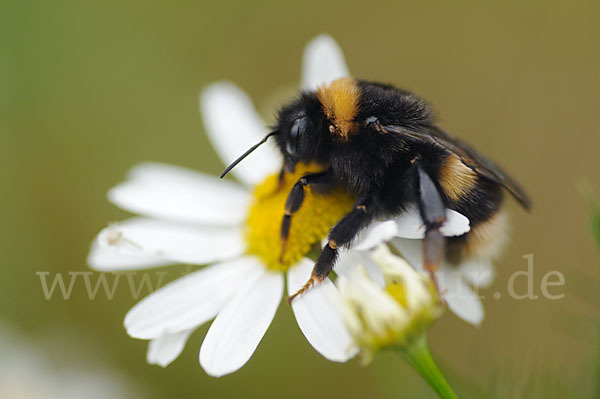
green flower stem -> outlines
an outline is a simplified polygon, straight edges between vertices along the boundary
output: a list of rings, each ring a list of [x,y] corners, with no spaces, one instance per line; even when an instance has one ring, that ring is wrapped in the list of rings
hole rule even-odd
[[[421,334],[418,338],[409,345],[401,350],[401,353],[408,362],[425,380],[436,393],[443,399],[456,399],[457,396],[447,382],[435,362],[429,350],[425,334]]]

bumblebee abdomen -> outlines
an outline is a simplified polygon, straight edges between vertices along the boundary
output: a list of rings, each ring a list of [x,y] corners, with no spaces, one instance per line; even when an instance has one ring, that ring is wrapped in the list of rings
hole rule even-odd
[[[482,257],[495,256],[504,244],[507,225],[505,213],[502,212],[503,190],[500,185],[479,175],[465,164],[456,155],[450,155],[441,162],[438,174],[438,182],[447,201],[449,207],[466,216],[470,220],[471,230],[462,236],[448,238],[447,257],[451,263],[458,263],[462,260],[469,257]]]

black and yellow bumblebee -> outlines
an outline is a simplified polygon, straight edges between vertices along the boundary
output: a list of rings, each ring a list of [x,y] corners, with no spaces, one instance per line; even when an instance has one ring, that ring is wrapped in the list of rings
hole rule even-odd
[[[324,164],[323,171],[305,175],[296,182],[288,195],[281,225],[282,254],[284,250],[293,216],[302,206],[306,188],[325,195],[337,187],[342,187],[357,198],[354,207],[329,232],[328,241],[321,251],[309,281],[290,300],[325,278],[332,270],[341,247],[350,247],[354,238],[374,221],[397,216],[410,206],[417,205],[425,228],[423,247],[424,268],[433,276],[445,256],[452,264],[487,251],[494,245],[498,231],[502,228],[500,219],[504,188],[525,208],[529,210],[531,203],[526,193],[508,174],[462,141],[447,133],[435,125],[431,107],[421,98],[414,94],[389,85],[348,78],[340,78],[313,91],[301,92],[296,99],[279,110],[273,131],[234,162],[223,172],[222,177],[246,156],[273,135],[285,161],[280,176],[282,182],[286,172],[293,172],[298,162]],[[439,231],[446,219],[446,207],[456,211],[469,218],[471,229],[462,236],[445,238]]]

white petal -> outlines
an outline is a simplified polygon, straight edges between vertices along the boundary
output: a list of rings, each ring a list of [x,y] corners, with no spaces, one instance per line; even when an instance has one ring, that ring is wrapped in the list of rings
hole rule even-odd
[[[173,263],[207,264],[216,261],[237,257],[243,253],[245,245],[240,228],[221,228],[192,225],[141,218],[135,218],[109,226],[100,232],[96,239],[93,249],[94,256],[90,265],[97,270],[118,270],[121,265],[113,260],[121,255],[127,258],[137,257],[148,258],[153,256],[157,259],[165,259]],[[101,263],[103,259],[111,260],[111,263]]]
[[[209,375],[217,377],[231,373],[242,367],[251,357],[270,324],[280,303],[283,289],[283,277],[281,273],[274,273],[265,270],[264,274],[254,284],[250,284],[244,289],[239,291],[219,314],[211,326],[205,338],[200,351],[200,364]]]
[[[177,358],[181,353],[192,331],[191,329],[177,333],[171,334],[165,334],[150,341],[149,344],[147,354],[147,362],[150,364],[156,364],[165,367]]]
[[[249,202],[249,195],[243,188],[229,181],[224,180],[187,169],[159,163],[143,163],[133,168],[129,174],[129,180],[118,185],[109,191],[108,199],[118,206],[129,211],[157,218],[188,223],[195,223],[221,225],[237,225],[243,222]]]
[[[324,83],[328,83],[339,78],[351,76],[345,62],[343,52],[332,37],[324,34],[317,37],[307,44],[303,56],[302,79],[301,88],[308,90],[313,90]]]
[[[401,238],[395,238],[391,241],[393,246],[397,248],[408,263],[421,273],[425,273],[423,266],[422,247],[423,243],[422,240],[411,239]]]
[[[200,108],[206,132],[214,147],[224,163],[228,165],[252,146],[261,141],[268,132],[266,125],[256,112],[252,103],[247,95],[230,82],[218,82],[207,87],[201,92],[200,103]],[[246,184],[252,185],[262,181],[267,175],[277,172],[281,167],[282,161],[272,141],[263,145],[245,159],[242,163],[232,170],[233,174]]]
[[[479,297],[468,285],[463,279],[461,275],[456,269],[444,268],[437,273],[437,279],[439,287],[448,306],[458,317],[474,325],[478,325],[483,321],[484,315],[484,311],[483,306]]]
[[[234,260],[209,266],[180,278],[168,284],[146,297],[132,308],[126,315],[124,324],[128,334],[135,338],[146,339],[159,337],[167,333],[175,333],[194,328],[213,318],[242,287],[252,283],[262,275],[263,267],[255,258],[245,257]]]
[[[142,269],[167,265],[174,263],[173,261],[169,260],[158,254],[147,253],[140,251],[137,253],[122,253],[119,249],[112,246],[108,246],[104,243],[100,243],[100,239],[96,238],[92,246],[87,259],[88,264],[92,269],[100,271],[109,271],[132,270]],[[116,243],[115,246],[131,245],[127,243]]]
[[[360,234],[357,240],[357,243],[352,246],[352,249],[357,250],[365,250],[373,248],[383,242],[388,241],[393,237],[397,236],[398,230],[397,224],[392,220],[375,223]]]
[[[333,296],[339,296],[339,293],[331,281],[327,277],[323,282],[297,298],[292,303],[292,308],[300,328],[311,345],[322,355],[330,361],[344,362],[356,355],[358,349],[345,326],[341,313]],[[296,266],[288,271],[288,291],[290,295],[296,292],[309,279],[313,266],[313,262],[305,258]]]
[[[357,268],[361,267],[365,270],[372,281],[376,283],[380,288],[385,286],[384,276],[381,267],[375,263],[369,253],[369,252],[358,251],[354,249],[348,250],[341,249],[338,260],[334,269],[338,275],[343,275],[347,277],[351,277]]]
[[[474,260],[469,260],[462,263],[458,266],[458,270],[463,276],[473,287],[481,289],[482,288],[486,288],[490,286],[494,280],[495,276],[495,271],[491,261],[491,259],[472,259]]]
[[[425,228],[418,210],[416,207],[410,207],[397,218],[396,221],[398,228],[397,236],[399,237],[415,239],[420,239],[424,238]],[[453,210],[447,209],[446,214],[447,220],[441,228],[440,231],[444,236],[456,236],[464,234],[470,230],[470,224],[468,218],[461,214]]]
[[[440,229],[440,231],[444,236],[448,237],[455,236],[459,236],[466,233],[470,231],[470,222],[468,218],[460,213],[450,209],[446,209],[446,220]]]

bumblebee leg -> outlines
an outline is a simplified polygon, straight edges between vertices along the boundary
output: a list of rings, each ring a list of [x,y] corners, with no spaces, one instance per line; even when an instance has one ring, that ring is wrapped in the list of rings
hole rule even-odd
[[[281,263],[284,254],[288,238],[293,214],[294,214],[300,209],[305,197],[305,190],[306,186],[310,185],[320,190],[325,190],[332,185],[332,180],[329,171],[325,171],[306,175],[299,179],[295,184],[288,195],[285,206],[284,214],[281,225],[281,250],[279,259]]]
[[[359,232],[373,221],[375,214],[364,201],[360,201],[355,204],[354,208],[339,221],[331,230],[328,237],[328,242],[323,248],[319,256],[308,281],[300,290],[288,298],[289,304],[296,297],[311,288],[314,284],[322,282],[332,270],[337,258],[339,247],[349,246]]]
[[[277,185],[276,192],[279,192],[283,187],[285,179],[285,169],[283,166],[278,176],[278,180]]]
[[[416,169],[416,185],[418,192],[418,204],[421,217],[425,226],[425,235],[423,245],[423,251],[424,267],[431,277],[437,288],[437,282],[435,278],[435,273],[438,269],[443,259],[445,247],[445,239],[441,233],[440,229],[446,219],[445,210],[446,209],[441,196],[434,182],[424,169],[418,160],[414,160],[413,164]]]

